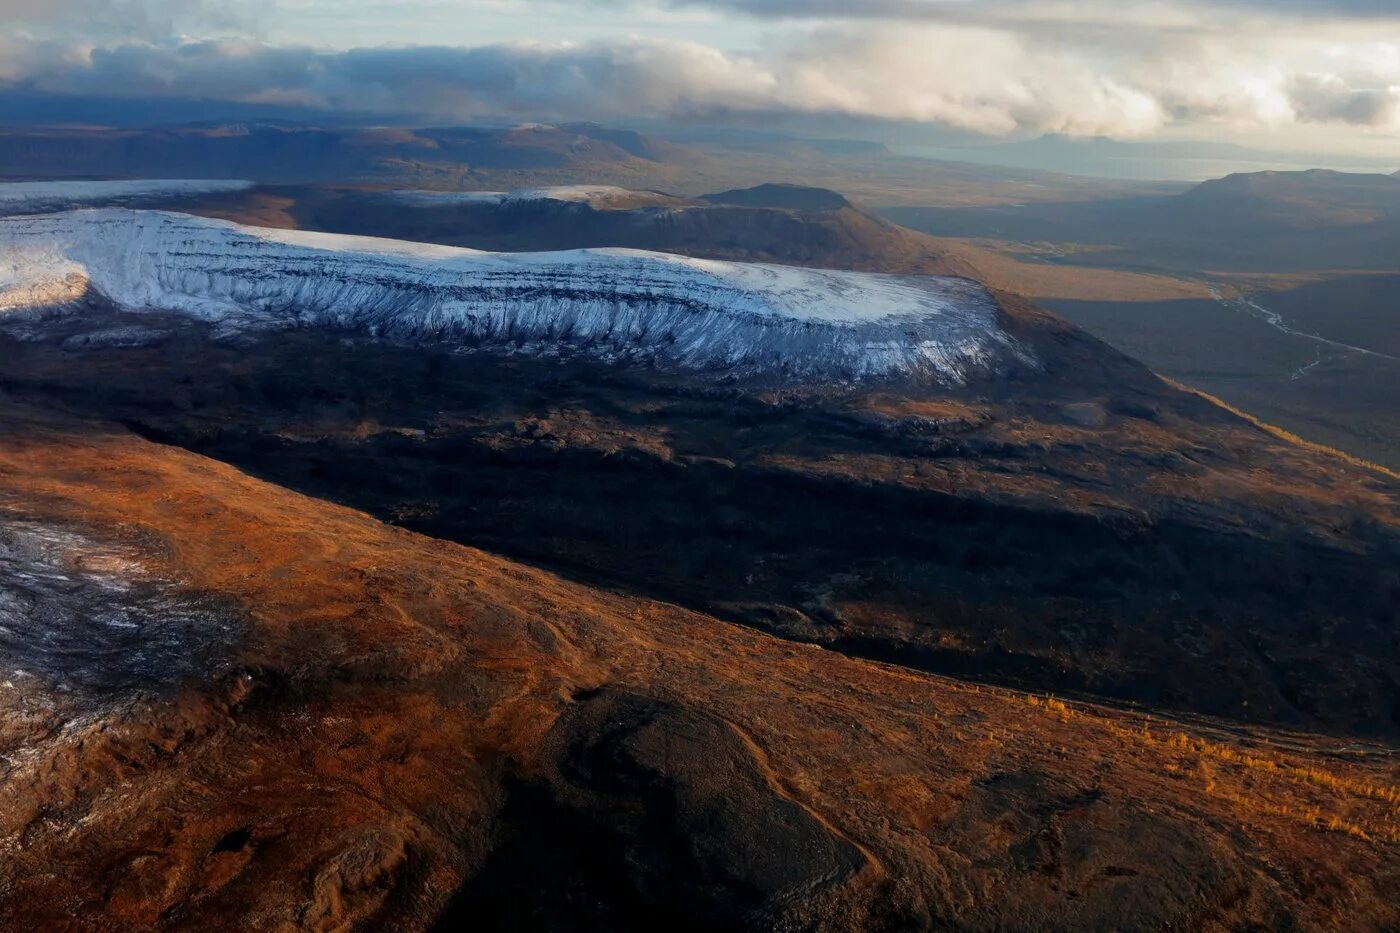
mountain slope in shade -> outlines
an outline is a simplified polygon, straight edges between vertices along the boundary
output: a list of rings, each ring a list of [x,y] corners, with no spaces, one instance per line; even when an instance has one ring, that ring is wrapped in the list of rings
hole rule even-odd
[[[150,437],[219,458],[296,489],[356,506],[388,521],[648,593],[792,639],[917,668],[1035,689],[1109,697],[1251,720],[1378,736],[1394,734],[1400,655],[1393,629],[1400,541],[1393,478],[1284,441],[1193,395],[1170,388],[1141,367],[1030,306],[999,296],[1001,326],[1041,364],[959,386],[923,379],[754,383],[622,359],[481,352],[308,328],[241,334],[233,343],[196,317],[115,311],[96,300],[65,314],[12,320],[1,332],[0,382],[14,395],[131,426]]]

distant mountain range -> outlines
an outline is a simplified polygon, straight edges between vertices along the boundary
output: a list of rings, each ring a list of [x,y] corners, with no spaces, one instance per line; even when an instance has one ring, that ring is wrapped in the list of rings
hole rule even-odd
[[[1313,155],[1289,153],[1220,142],[1193,140],[1142,140],[1128,141],[1105,138],[1078,138],[1052,134],[1026,141],[967,146],[929,144],[906,146],[903,150],[931,158],[963,160],[1012,168],[1031,168],[1107,178],[1152,180],[1177,179],[1185,181],[1199,180],[1238,172],[1299,170],[1320,164],[1347,171],[1375,171],[1375,160],[1324,153]]]
[[[225,123],[197,123],[154,129],[113,129],[83,126],[20,128],[0,132],[0,163],[9,177],[73,177],[88,176],[253,178],[266,181],[302,181],[387,178],[414,173],[416,166],[462,169],[512,169],[573,168],[638,160],[655,162],[676,156],[678,147],[641,134],[588,124],[555,125],[527,124],[511,128],[445,127],[416,129],[328,127],[272,121]]]
[[[1158,266],[1239,271],[1291,271],[1337,269],[1395,270],[1400,261],[1400,176],[1313,170],[1236,174],[1203,183],[1179,195],[1105,199],[1009,207],[969,208],[909,207],[884,212],[897,222],[940,235],[1002,238],[1021,242],[1062,241],[1109,246],[1093,261],[1141,263],[1141,256]]]
[[[1400,175],[1342,173],[1328,170],[1311,170],[1302,172],[1269,172],[1233,175],[1204,183],[1181,197],[1180,202],[1193,214],[1233,225],[1281,225],[1294,228],[1342,227],[1383,222],[1393,215],[1400,219]]]
[[[586,123],[467,126],[395,126],[260,119],[188,121],[177,125],[107,126],[98,111],[85,120],[63,124],[5,123],[0,105],[0,179],[37,180],[64,178],[237,178],[277,184],[345,183],[390,184],[446,190],[497,189],[580,183],[618,185],[633,189],[661,188],[691,195],[776,181],[836,188],[872,203],[919,203],[929,196],[948,203],[1038,201],[1155,191],[1151,186],[1109,183],[1048,173],[896,156],[879,144],[747,134],[682,135],[677,143],[653,134]]]

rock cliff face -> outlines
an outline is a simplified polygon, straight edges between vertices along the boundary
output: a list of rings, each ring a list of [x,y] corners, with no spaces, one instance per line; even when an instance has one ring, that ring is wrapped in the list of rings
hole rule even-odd
[[[177,214],[112,210],[0,219],[0,307],[16,308],[69,301],[94,291],[123,309],[175,311],[236,326],[300,325],[354,330],[377,335],[503,346],[540,354],[568,351],[772,377],[827,380],[920,377],[957,385],[972,376],[1031,360],[999,326],[997,304],[981,285],[955,278],[892,276],[713,261],[623,249],[576,250],[558,253],[504,254],[355,237],[250,228]]]

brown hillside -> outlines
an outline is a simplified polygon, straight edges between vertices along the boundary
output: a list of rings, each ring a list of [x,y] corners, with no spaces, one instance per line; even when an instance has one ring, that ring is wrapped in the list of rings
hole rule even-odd
[[[113,426],[54,417],[8,404],[0,428],[0,492],[13,519],[74,530],[196,593],[217,594],[241,620],[240,634],[206,680],[133,695],[0,692],[0,738],[6,758],[0,901],[7,928],[70,927],[201,929],[237,918],[254,927],[411,929],[472,923],[524,929],[763,928],[1389,928],[1400,922],[1391,893],[1397,880],[1396,794],[1386,765],[1306,737],[1200,728],[936,679],[789,643],[660,603],[588,589],[480,552],[392,529],[362,514],[289,493],[212,461],[140,440]]]

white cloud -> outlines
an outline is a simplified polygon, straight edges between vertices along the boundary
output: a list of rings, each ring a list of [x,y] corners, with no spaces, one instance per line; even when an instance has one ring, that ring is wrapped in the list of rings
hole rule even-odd
[[[137,38],[158,41],[190,32],[255,35],[259,17],[271,9],[275,0],[239,0],[235,3],[216,0],[0,0],[0,23],[24,29],[30,33],[52,38],[65,37],[81,42]]]
[[[785,109],[942,124],[994,135],[1021,132],[1055,132],[1073,135],[1139,135],[1160,126],[1165,114],[1149,95],[1073,56],[1054,49],[1038,49],[1012,33],[979,28],[928,25],[850,30],[829,29],[812,34],[771,61],[778,104]]]
[[[1103,21],[1128,15],[1137,18],[1148,12],[1176,19],[1181,13],[1207,17],[1220,13],[1235,16],[1242,12],[1261,11],[1273,17],[1300,16],[1307,18],[1394,19],[1400,16],[1393,0],[980,0],[978,0],[658,0],[669,7],[709,8],[763,18],[795,20],[808,19],[895,19],[903,21],[995,16],[1009,19],[1042,17]]]
[[[61,32],[0,35],[0,80],[56,92],[219,99],[461,119],[512,115],[545,119],[712,118],[805,114],[936,124],[996,136],[1051,133],[1140,137],[1191,126],[1239,129],[1331,125],[1373,133],[1400,133],[1400,40],[1337,18],[1305,30],[1288,18],[1232,33],[1204,20],[1197,7],[1122,0],[1122,28],[1110,29],[1101,1],[1011,0],[982,4],[936,0],[881,0],[888,15],[911,6],[952,11],[945,17],[813,24],[779,29],[757,51],[726,51],[696,42],[634,36],[579,43],[518,42],[468,47],[388,47],[330,51],[236,39],[190,41],[162,38],[172,9],[210,25],[220,22],[217,4],[112,0],[0,0],[0,12],[71,23],[75,14],[96,9],[125,13],[127,39],[63,40]],[[792,13],[831,8],[802,0],[736,1],[735,5]],[[1358,2],[1352,12],[1365,13],[1374,5]]]

